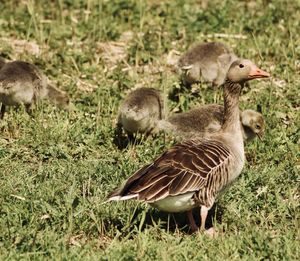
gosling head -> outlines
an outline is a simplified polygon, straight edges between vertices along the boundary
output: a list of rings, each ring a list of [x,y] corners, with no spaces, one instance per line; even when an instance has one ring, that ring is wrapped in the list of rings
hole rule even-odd
[[[253,139],[256,135],[261,141],[263,137],[265,129],[265,122],[262,114],[253,110],[244,110],[241,114],[241,121],[244,127],[245,131],[246,139],[249,140]]]
[[[232,63],[229,69],[227,74],[227,78],[230,82],[237,83],[243,83],[250,80],[260,78],[266,78],[270,77],[270,74],[258,68],[252,61],[244,59],[238,59]]]

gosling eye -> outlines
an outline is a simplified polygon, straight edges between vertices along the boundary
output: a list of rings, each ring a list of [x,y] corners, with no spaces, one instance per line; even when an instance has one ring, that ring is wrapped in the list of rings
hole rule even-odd
[[[239,64],[239,68],[244,68],[244,65],[243,64]]]
[[[260,130],[261,128],[261,126],[257,124],[256,123],[256,127],[255,125],[256,129]]]

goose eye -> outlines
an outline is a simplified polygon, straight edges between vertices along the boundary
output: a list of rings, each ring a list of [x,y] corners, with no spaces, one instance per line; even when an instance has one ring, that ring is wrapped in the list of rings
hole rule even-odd
[[[244,68],[244,65],[243,64],[239,64],[239,68]]]
[[[261,126],[257,124],[256,127],[259,131],[261,128]]]

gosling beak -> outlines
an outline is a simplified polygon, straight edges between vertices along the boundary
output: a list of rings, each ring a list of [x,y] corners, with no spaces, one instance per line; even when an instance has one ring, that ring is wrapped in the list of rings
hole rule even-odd
[[[262,70],[255,66],[253,66],[250,71],[249,74],[249,78],[253,79],[260,78],[266,78],[270,77],[270,74],[267,72]]]
[[[262,143],[263,139],[263,133],[259,132],[261,133],[256,133],[257,136]]]

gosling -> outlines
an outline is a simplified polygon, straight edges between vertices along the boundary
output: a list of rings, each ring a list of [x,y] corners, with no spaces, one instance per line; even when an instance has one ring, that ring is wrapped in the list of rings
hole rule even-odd
[[[18,106],[23,104],[25,107],[27,112],[30,112],[32,107],[40,100],[47,98],[53,103],[62,108],[67,108],[69,104],[69,98],[67,94],[50,84],[48,78],[34,65],[24,61],[15,61],[4,63],[0,71],[0,102],[2,103],[0,115],[1,120],[4,117],[6,106]]]
[[[211,82],[214,87],[218,87],[224,83],[228,69],[233,62],[238,59],[236,55],[224,44],[219,42],[208,42],[199,44],[189,49],[186,53],[182,55],[178,62],[178,66],[180,70],[182,78],[184,84],[188,86],[197,83],[201,82],[201,79],[206,82]]]
[[[128,94],[122,103],[119,109],[117,124],[117,128],[123,128],[130,138],[139,133],[147,135],[154,134],[158,131],[157,128],[158,121],[163,119],[163,101],[161,96],[160,91],[153,88],[142,87],[135,90]]]
[[[222,123],[224,119],[224,107],[220,105],[214,104],[209,104],[191,110],[186,112],[175,114],[164,120],[160,121],[158,126],[159,130],[164,131],[168,133],[173,133],[179,140],[183,139],[187,139],[197,137],[206,137],[213,133],[218,131],[221,127]],[[252,140],[257,136],[261,141],[264,134],[265,128],[265,123],[264,118],[262,114],[253,110],[248,109],[240,112],[240,119],[242,127],[243,140],[248,142]]]

